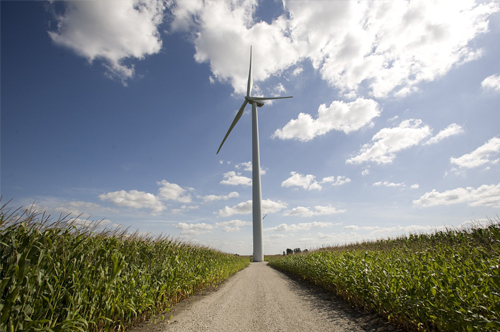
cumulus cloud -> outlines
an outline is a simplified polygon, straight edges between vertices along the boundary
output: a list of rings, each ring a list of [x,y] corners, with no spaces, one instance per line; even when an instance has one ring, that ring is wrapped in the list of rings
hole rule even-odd
[[[241,173],[237,173],[233,171],[229,171],[231,172],[228,172],[223,175],[224,179],[219,183],[226,185],[232,185],[236,186],[237,185],[241,185],[245,187],[253,185],[252,184],[252,179],[245,176],[242,176]]]
[[[431,138],[425,143],[423,144],[428,145],[437,143],[440,141],[448,137],[456,135],[461,134],[464,132],[461,126],[455,123],[453,123],[438,133],[438,134]]]
[[[191,202],[192,198],[187,189],[184,189],[178,185],[173,183],[169,183],[166,179],[156,183],[161,186],[158,193],[158,198],[165,201],[171,200],[183,203],[187,203]]]
[[[100,200],[110,202],[118,206],[125,207],[129,207],[139,209],[150,209],[153,214],[157,214],[165,209],[165,206],[163,204],[155,195],[141,191],[133,190],[128,191],[120,190],[121,191],[110,192],[102,194],[98,196]]]
[[[284,216],[295,216],[308,217],[324,215],[330,215],[344,213],[347,211],[345,209],[337,210],[336,208],[329,205],[330,206],[315,206],[313,211],[309,207],[304,207],[300,206],[284,212]]]
[[[487,206],[496,208],[500,208],[500,184],[494,185],[483,185],[477,188],[470,187],[462,188],[458,188],[441,192],[436,191],[435,189],[422,195],[419,199],[413,201],[414,206],[421,207],[429,207],[433,206],[466,203],[470,206],[476,207],[479,206]]]
[[[291,173],[291,177],[282,182],[281,186],[284,187],[290,187],[294,186],[301,187],[304,189],[309,190],[321,190],[322,186],[316,181],[315,180],[315,176],[310,174],[305,175],[305,176],[296,172],[292,171]]]
[[[227,195],[209,195],[205,196],[202,198],[204,202],[209,202],[221,200],[227,200],[231,198],[234,198],[239,197],[239,193],[237,192],[232,192]]]
[[[63,214],[70,214],[77,215],[95,213],[114,213],[118,211],[111,208],[107,208],[95,203],[80,201],[68,201],[66,202],[60,202],[53,210],[56,212]]]
[[[70,215],[71,221],[72,222],[79,225],[87,225],[93,222],[91,219],[93,214],[110,214],[119,212],[115,209],[101,206],[101,205],[91,202],[79,201],[67,201],[54,197],[42,197],[34,200],[34,203],[24,206],[23,208],[28,210],[32,209],[38,212],[42,212],[49,214]],[[118,225],[113,223],[106,219],[104,219],[100,221],[100,226],[112,226],[117,227]]]
[[[396,183],[385,181],[379,181],[381,182],[377,182],[373,183],[373,186],[377,186],[394,187],[405,187],[405,184],[403,183]]]
[[[188,191],[195,190],[191,188],[185,189],[174,183],[170,183],[165,180],[163,180],[156,183],[161,186],[157,195],[136,190],[127,191],[123,190],[112,192],[102,194],[98,196],[100,200],[110,202],[118,206],[135,208],[140,209],[145,208],[150,209],[153,214],[157,214],[166,209],[166,208],[162,201],[173,201],[183,203],[190,203],[192,199]],[[173,212],[180,212],[192,209],[197,209],[197,206],[188,206],[184,205],[179,209],[173,210]]]
[[[253,162],[250,161],[241,163],[235,165],[235,168],[239,170],[240,169],[244,169],[242,170],[252,172],[252,163]],[[264,169],[263,170],[262,165],[260,171],[261,175],[265,175],[266,173],[266,169]]]
[[[199,209],[199,206],[195,205],[187,206],[189,205],[182,205],[180,208],[176,209],[172,209],[171,212],[174,213],[180,213],[188,211],[196,210]]]
[[[253,78],[256,83],[278,73],[296,63],[300,56],[290,40],[286,35],[287,25],[285,17],[279,17],[270,24],[263,21],[255,22],[253,17],[258,4],[255,0],[245,0],[241,1],[201,1],[195,4],[187,1],[178,1],[172,11],[174,19],[171,25],[173,31],[195,31],[194,45],[196,50],[195,59],[199,63],[208,62],[215,79],[221,82],[230,82],[236,93],[243,94],[246,90],[246,82],[249,68],[241,65],[243,59],[249,59],[249,49],[252,42],[259,41],[258,47],[254,47],[253,54],[254,63],[260,63],[254,68]]]
[[[254,77],[256,82],[262,81],[272,75],[278,75],[289,68],[294,68],[294,74],[301,70],[300,61],[308,59],[324,80],[350,97],[365,91],[378,99],[389,95],[404,96],[417,90],[420,83],[434,80],[444,75],[452,68],[480,57],[482,53],[480,49],[476,49],[470,41],[488,30],[488,16],[498,11],[498,4],[494,2],[477,4],[474,0],[456,0],[451,7],[446,1],[395,1],[391,2],[369,1],[286,1],[283,14],[269,23],[254,19],[258,3],[254,0],[236,1],[178,1],[172,8],[173,20],[171,25],[172,31],[191,31],[195,37],[196,61],[209,63],[214,77],[219,81],[231,83],[236,93],[244,93],[247,75],[246,68],[241,65],[241,59],[248,59],[248,49],[252,41],[260,40],[254,51],[255,60],[260,66],[255,68]]]
[[[308,114],[300,113],[297,119],[292,119],[281,129],[277,129],[272,137],[283,139],[296,139],[302,141],[308,141],[314,138],[325,134],[332,130],[342,131],[347,134],[357,130],[367,125],[376,117],[380,116],[380,109],[378,103],[370,99],[359,98],[355,101],[348,103],[341,101],[333,101],[328,108],[325,104],[320,105],[318,109],[318,115],[315,120]]]
[[[142,59],[146,56],[158,53],[162,47],[162,43],[158,29],[163,20],[163,13],[165,9],[165,0],[121,0],[119,1],[71,1],[65,2],[63,14],[56,14],[57,30],[47,32],[54,43],[68,48],[91,62],[97,59],[102,60],[107,70],[107,76],[124,82],[134,76],[134,66],[125,64],[127,59]]]
[[[238,231],[242,228],[241,227],[250,225],[253,223],[249,222],[240,220],[233,220],[229,221],[219,222],[216,223],[216,227],[221,227],[224,232],[233,232]]]
[[[215,226],[204,223],[185,223],[181,222],[174,225],[174,227],[175,227],[181,230],[180,236],[181,235],[197,235],[206,233],[210,233],[214,228],[214,227]]]
[[[351,179],[345,176],[333,176],[325,177],[319,182],[314,179],[317,177],[311,174],[303,175],[294,171],[292,171],[289,178],[282,182],[281,187],[300,187],[306,190],[322,190],[322,185],[320,184],[330,183],[334,186],[339,186],[351,182]]]
[[[361,230],[376,230],[381,228],[377,226],[364,226],[350,225],[346,225],[348,226],[344,226],[344,229]]]
[[[322,228],[329,227],[337,225],[332,223],[326,222],[308,222],[310,223],[305,223],[291,224],[289,225],[284,223],[274,227],[263,229],[266,231],[276,231],[280,232],[291,231],[307,231],[313,228]]]
[[[498,74],[494,75],[492,75],[484,79],[481,83],[482,88],[486,90],[491,90],[496,92],[500,92],[500,75]]]
[[[338,186],[351,182],[351,179],[345,176],[337,176],[337,178],[334,177],[336,176],[329,176],[331,177],[326,177],[322,179],[321,183],[331,183],[333,187],[334,186]]]
[[[454,66],[476,59],[481,55],[481,51],[469,46],[469,41],[478,35],[487,31],[487,16],[499,10],[496,3],[478,4],[471,0],[456,1],[452,7],[447,2],[432,0],[429,1],[361,2],[348,1],[336,2],[320,2],[286,1],[291,18],[289,23],[293,40],[301,44],[301,53],[310,58],[324,80],[348,94],[357,91],[363,81],[367,83],[370,94],[378,98],[385,97],[392,92],[397,96],[403,96],[416,90],[419,83],[433,80],[445,74]]]
[[[396,157],[396,153],[400,151],[417,145],[426,138],[431,135],[431,130],[428,125],[423,125],[422,121],[418,119],[403,120],[398,127],[390,128],[384,128],[372,137],[372,143],[368,143],[363,145],[357,156],[347,159],[346,163],[353,164],[360,164],[366,162],[374,162],[378,164],[383,164],[392,163]]]
[[[224,217],[228,217],[237,214],[248,214],[252,213],[252,200],[247,200],[249,201],[242,202],[232,207],[227,206],[219,211],[219,216]],[[262,207],[262,213],[265,214],[278,212],[283,209],[287,207],[287,204],[284,202],[267,199],[268,200],[262,200],[261,209]]]
[[[88,226],[93,227],[97,226],[99,228],[118,228],[122,227],[121,225],[114,223],[111,221],[107,219],[105,219],[97,221],[93,221],[89,219],[81,218],[75,218],[77,217],[67,220],[67,224],[74,226],[82,226],[86,227]]]
[[[450,157],[450,162],[457,165],[462,168],[473,168],[481,166],[487,164],[494,164],[498,163],[499,159],[492,159],[493,156],[499,154],[500,150],[500,137],[493,137],[484,144],[473,151],[458,158]]]

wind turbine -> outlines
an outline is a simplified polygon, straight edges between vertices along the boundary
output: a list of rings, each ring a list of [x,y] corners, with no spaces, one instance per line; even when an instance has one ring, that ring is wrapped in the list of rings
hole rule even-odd
[[[232,130],[241,117],[248,102],[252,105],[252,197],[253,201],[252,205],[253,211],[253,262],[260,262],[264,261],[263,248],[263,226],[261,204],[261,186],[260,165],[259,142],[257,106],[262,108],[265,100],[270,100],[292,98],[291,96],[285,97],[252,97],[251,94],[253,82],[252,65],[252,45],[250,48],[250,64],[247,88],[247,94],[243,103],[235,117],[224,138],[218,149],[217,155]]]

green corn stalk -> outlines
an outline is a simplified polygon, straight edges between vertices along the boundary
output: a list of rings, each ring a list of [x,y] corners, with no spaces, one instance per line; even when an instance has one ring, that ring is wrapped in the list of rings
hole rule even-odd
[[[306,254],[286,256],[270,261],[270,265],[283,271],[299,276],[334,292],[352,303],[371,310],[406,328],[425,331],[498,331],[500,326],[500,224],[492,222],[487,228],[473,228],[461,231],[452,229],[431,234],[411,235],[407,237],[354,244],[341,247],[334,247]]]
[[[74,220],[65,215],[53,222],[49,216],[31,211],[21,212],[17,210],[10,212],[5,205],[0,208],[0,331],[106,331],[123,330],[156,314],[167,309],[180,300],[207,286],[216,284],[247,266],[248,260],[204,247],[189,245],[167,237],[146,235],[129,234],[124,230],[97,230],[97,224],[86,227],[74,226]]]

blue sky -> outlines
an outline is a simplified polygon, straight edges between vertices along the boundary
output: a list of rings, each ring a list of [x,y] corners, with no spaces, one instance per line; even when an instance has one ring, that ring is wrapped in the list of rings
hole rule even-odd
[[[291,95],[295,98],[272,102],[259,109],[260,134],[265,254],[280,253],[287,248],[313,248],[438,229],[497,217],[500,206],[500,6],[498,1],[193,1],[125,0],[53,2],[33,1],[1,1],[1,196],[13,207],[32,205],[55,216],[70,213],[80,221],[103,219],[103,225],[147,233],[163,234],[238,254],[252,254],[251,205],[251,128],[250,105],[219,153],[215,153],[244,98],[251,44],[254,51],[254,95]]]

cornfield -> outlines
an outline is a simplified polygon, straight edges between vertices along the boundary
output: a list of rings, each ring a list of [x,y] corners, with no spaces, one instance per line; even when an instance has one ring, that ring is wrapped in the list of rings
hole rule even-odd
[[[455,230],[441,231],[430,234],[412,235],[398,238],[330,248],[300,255],[292,255],[270,261],[270,265],[278,269],[303,278],[334,292],[355,305],[377,312],[391,321],[410,330],[427,331],[500,331],[500,224],[491,223],[487,228],[474,227],[466,230]]]
[[[54,223],[50,217],[33,211],[11,212],[3,205],[0,212],[0,331],[121,331],[162,311],[201,288],[217,284],[248,265],[250,260],[204,247],[188,244],[166,237],[134,234],[130,235],[126,231],[95,230],[98,228],[76,226],[73,219],[63,215]]]

